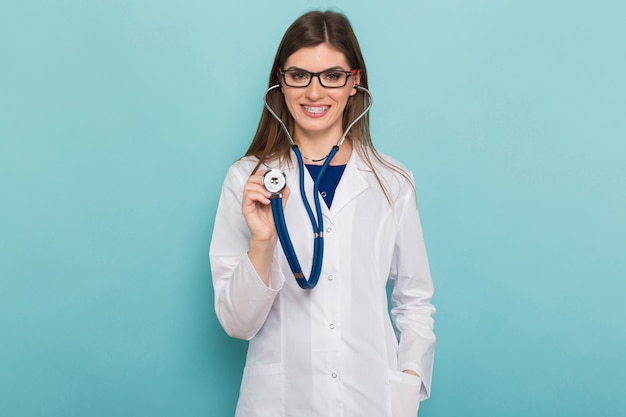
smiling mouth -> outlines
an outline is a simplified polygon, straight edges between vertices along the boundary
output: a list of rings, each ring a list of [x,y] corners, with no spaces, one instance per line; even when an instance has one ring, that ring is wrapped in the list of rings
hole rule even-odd
[[[310,106],[302,105],[303,110],[308,113],[315,115],[319,115],[325,112],[329,109],[330,109],[330,106]]]

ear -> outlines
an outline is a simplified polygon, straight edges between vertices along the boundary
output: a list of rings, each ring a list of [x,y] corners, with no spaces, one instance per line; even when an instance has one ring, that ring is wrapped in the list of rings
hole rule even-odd
[[[281,71],[280,68],[276,68],[277,80],[277,82],[280,86],[280,90],[284,95],[284,90],[283,92],[284,86],[283,79],[280,72]]]
[[[361,70],[358,70],[356,74],[354,76],[355,84],[352,91],[351,90],[350,96],[355,96],[358,91],[357,87],[356,86],[360,84],[361,76]]]

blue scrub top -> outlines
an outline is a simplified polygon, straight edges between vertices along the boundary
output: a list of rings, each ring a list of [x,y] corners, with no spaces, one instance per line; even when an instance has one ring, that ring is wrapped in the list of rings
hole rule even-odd
[[[318,184],[319,191],[325,202],[329,209],[331,207],[332,201],[338,184],[347,165],[338,165],[334,166],[330,165],[321,180],[321,184]],[[313,180],[315,180],[321,168],[321,165],[313,165],[305,164]]]

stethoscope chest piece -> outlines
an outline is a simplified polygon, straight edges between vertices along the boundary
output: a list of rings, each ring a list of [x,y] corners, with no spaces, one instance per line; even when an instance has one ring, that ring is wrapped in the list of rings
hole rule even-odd
[[[264,174],[262,179],[263,185],[267,191],[273,194],[278,194],[285,188],[286,184],[286,177],[283,171],[276,169],[270,169]]]

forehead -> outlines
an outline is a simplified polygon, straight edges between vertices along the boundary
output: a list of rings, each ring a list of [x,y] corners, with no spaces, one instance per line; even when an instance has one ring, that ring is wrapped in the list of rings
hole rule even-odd
[[[345,55],[341,52],[327,43],[323,43],[316,46],[301,48],[288,57],[284,64],[284,68],[297,67],[313,71],[318,71],[337,66],[348,69],[349,65]]]

